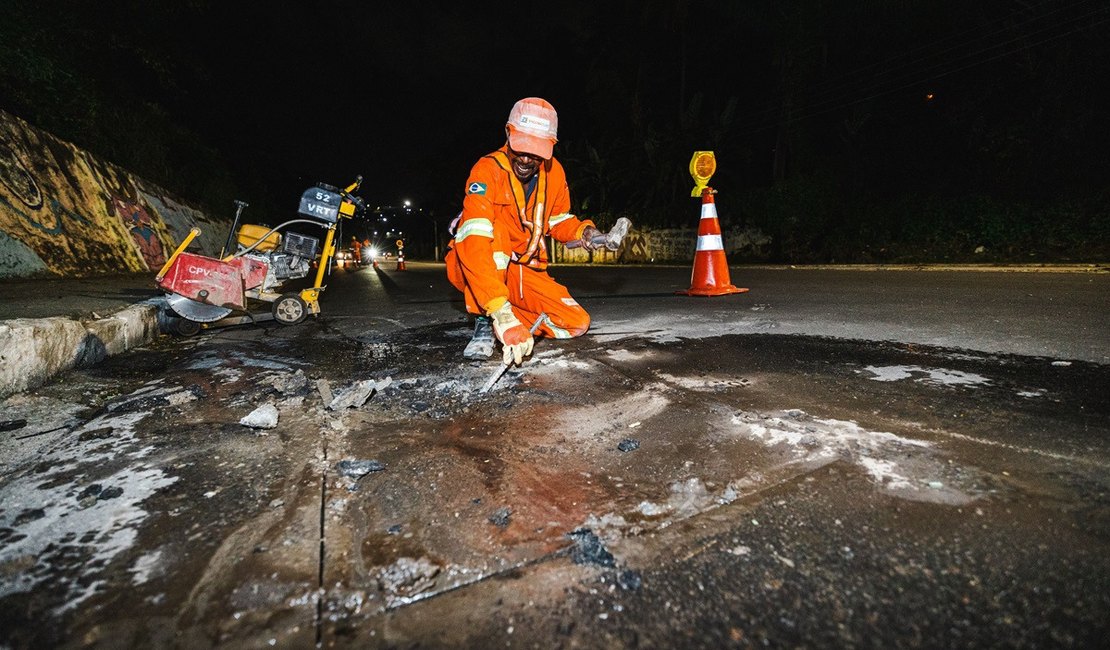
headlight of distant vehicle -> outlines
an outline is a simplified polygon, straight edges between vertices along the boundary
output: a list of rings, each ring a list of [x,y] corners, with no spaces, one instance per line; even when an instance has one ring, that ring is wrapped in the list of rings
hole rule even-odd
[[[371,258],[374,258],[378,256],[378,252],[376,248],[370,248],[369,253]]]

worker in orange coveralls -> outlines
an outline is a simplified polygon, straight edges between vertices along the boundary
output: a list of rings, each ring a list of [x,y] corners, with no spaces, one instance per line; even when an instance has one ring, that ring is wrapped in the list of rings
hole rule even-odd
[[[361,263],[361,245],[359,241],[356,236],[352,236],[351,242],[349,247],[352,252],[352,260],[356,263]]]
[[[540,98],[525,98],[513,105],[506,127],[507,142],[501,148],[479,159],[470,171],[462,207],[445,261],[449,280],[463,293],[467,312],[476,315],[474,335],[464,351],[466,359],[488,359],[494,351],[494,336],[502,343],[504,362],[520,364],[531,352],[534,341],[529,329],[541,313],[547,314],[535,335],[566,339],[584,334],[590,325],[589,314],[547,272],[546,235],[564,243],[578,240],[585,249],[596,248],[590,239],[600,233],[591,220],[581,220],[570,213],[569,192],[563,166],[551,155],[557,139],[557,113],[550,103]]]

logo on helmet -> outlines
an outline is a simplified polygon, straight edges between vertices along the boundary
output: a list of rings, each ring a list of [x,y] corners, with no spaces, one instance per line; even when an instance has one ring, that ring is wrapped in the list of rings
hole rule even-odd
[[[526,128],[533,131],[548,132],[551,125],[550,120],[536,116],[522,115],[519,120],[518,124],[523,128]]]

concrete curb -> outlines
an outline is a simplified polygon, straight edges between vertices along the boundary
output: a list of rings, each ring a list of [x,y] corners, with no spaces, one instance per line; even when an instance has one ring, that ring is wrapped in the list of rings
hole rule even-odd
[[[74,368],[90,366],[108,357],[153,341],[159,334],[159,303],[153,300],[128,306],[106,317],[82,320],[60,317],[0,321],[0,399],[19,392],[42,385],[58,373]]]

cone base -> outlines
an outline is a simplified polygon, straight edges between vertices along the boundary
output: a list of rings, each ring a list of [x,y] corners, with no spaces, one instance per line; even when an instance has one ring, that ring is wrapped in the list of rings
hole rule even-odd
[[[703,296],[714,296],[730,294],[743,293],[748,292],[750,288],[740,288],[730,284],[728,285],[713,287],[700,287],[702,288],[692,287],[687,290],[674,292],[678,295]]]

